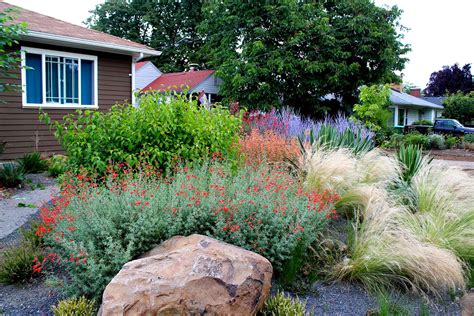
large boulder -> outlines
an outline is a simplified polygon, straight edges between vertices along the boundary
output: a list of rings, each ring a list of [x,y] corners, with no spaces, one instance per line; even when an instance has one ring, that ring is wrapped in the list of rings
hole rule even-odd
[[[127,263],[108,285],[103,294],[103,301],[99,315],[197,315],[201,314],[236,315],[254,315],[263,305],[269,294],[273,269],[270,262],[262,256],[235,246],[204,236],[195,234],[187,237],[178,236],[171,238],[136,260]]]

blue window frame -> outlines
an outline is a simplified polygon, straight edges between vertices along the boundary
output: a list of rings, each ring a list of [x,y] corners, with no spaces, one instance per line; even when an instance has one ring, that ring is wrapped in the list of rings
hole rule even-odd
[[[24,69],[22,75],[22,81],[24,86],[23,97],[23,102],[25,107],[36,106],[67,108],[80,107],[98,107],[97,102],[97,57],[94,56],[47,50],[22,47],[22,58]]]

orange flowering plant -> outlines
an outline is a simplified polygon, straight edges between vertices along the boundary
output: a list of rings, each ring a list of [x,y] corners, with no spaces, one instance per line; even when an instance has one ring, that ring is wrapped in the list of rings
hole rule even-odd
[[[244,158],[247,164],[259,164],[265,161],[271,163],[280,163],[286,160],[294,161],[302,154],[296,138],[288,139],[272,130],[261,131],[254,127],[247,135],[240,139],[239,143],[240,147],[240,151]]]

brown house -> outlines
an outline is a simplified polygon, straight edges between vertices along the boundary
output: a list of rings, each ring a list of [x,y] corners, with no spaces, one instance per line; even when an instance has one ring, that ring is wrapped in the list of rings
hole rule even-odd
[[[0,156],[1,160],[17,158],[28,152],[37,151],[45,153],[60,153],[62,150],[49,128],[38,120],[39,109],[48,113],[53,120],[59,120],[78,109],[92,109],[106,112],[117,102],[133,102],[134,72],[133,63],[145,57],[161,54],[159,52],[140,44],[62,21],[41,14],[16,7],[20,11],[16,15],[16,21],[28,23],[27,32],[21,38],[20,44],[12,49],[21,51],[22,67],[12,71],[18,76],[5,80],[9,83],[21,85],[23,92],[11,93],[0,93],[0,137],[0,142],[6,142],[5,152]],[[13,6],[4,2],[0,2],[0,11]]]

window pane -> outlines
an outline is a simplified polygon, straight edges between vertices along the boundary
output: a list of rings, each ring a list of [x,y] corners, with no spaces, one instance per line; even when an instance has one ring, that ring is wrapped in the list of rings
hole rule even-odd
[[[65,77],[65,94],[64,103],[78,103],[78,63],[77,59],[65,58],[64,57]]]
[[[399,109],[398,112],[398,125],[400,126],[404,126],[405,124],[405,113],[406,115],[405,109]]]
[[[26,53],[25,59],[25,63],[28,68],[26,70],[26,95],[27,103],[31,103],[38,104],[42,103],[42,55]]]
[[[46,102],[51,103],[60,103],[60,83],[59,79],[60,65],[60,61],[58,57],[48,56],[45,57],[46,77]]]
[[[84,105],[90,105],[94,104],[94,72],[93,61],[87,60],[81,60],[81,103]]]

